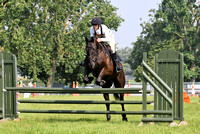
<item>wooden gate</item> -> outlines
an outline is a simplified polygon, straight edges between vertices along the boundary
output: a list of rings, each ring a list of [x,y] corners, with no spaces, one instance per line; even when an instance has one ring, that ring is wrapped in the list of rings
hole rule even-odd
[[[184,68],[183,64],[184,60],[183,61],[183,56],[180,52],[172,50],[165,50],[155,55],[155,71],[166,84],[173,89],[173,113],[173,120],[184,120],[183,115],[183,88]],[[156,91],[154,94],[154,109],[166,110],[169,109],[169,104],[168,106],[166,102],[161,96],[160,97]],[[161,86],[162,91],[166,93],[168,92],[163,88]],[[167,95],[170,97],[172,96]]]
[[[2,103],[0,103],[0,118],[15,118],[17,117],[16,108],[16,101],[17,97],[16,96],[16,92],[5,92],[4,91],[5,95],[3,95],[3,90],[5,90],[5,87],[16,87],[16,76],[17,70],[16,59],[15,55],[12,54],[7,52],[0,52],[0,88],[0,99]]]
[[[4,70],[3,66],[4,68],[3,64],[4,66],[3,61],[3,53],[0,53],[0,119],[4,118],[3,117],[3,108],[4,110],[3,103],[3,95],[4,81],[4,77],[3,72],[4,74]]]

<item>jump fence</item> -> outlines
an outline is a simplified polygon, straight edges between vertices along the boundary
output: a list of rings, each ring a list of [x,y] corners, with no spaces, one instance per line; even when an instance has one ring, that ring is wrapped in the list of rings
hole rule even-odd
[[[0,55],[0,119],[9,118],[14,119],[19,117],[19,113],[52,113],[75,114],[130,114],[132,115],[139,114],[143,115],[142,120],[144,122],[154,121],[161,122],[171,122],[175,120],[184,121],[183,114],[183,56],[179,52],[171,50],[167,50],[162,52],[161,52],[155,56],[155,61],[154,72],[147,64],[147,53],[143,53],[143,68],[142,77],[143,75],[142,84],[142,92],[140,88],[100,88],[96,89],[72,88],[67,89],[59,88],[20,88],[16,87],[16,75],[17,71],[16,62],[16,58],[13,54],[6,52],[1,52]],[[142,93],[142,101],[108,101],[86,100],[17,100],[17,93],[66,93],[70,94],[74,93],[83,94],[100,94],[107,93],[111,94],[116,93],[127,93],[131,94]],[[102,111],[80,110],[49,110],[27,109],[18,109],[18,103],[28,103],[63,104],[126,104],[142,104],[142,111]],[[154,101],[147,101],[147,94],[151,91],[147,91],[147,82],[154,88]],[[147,104],[151,104],[149,103],[154,103],[154,110],[147,110]],[[148,115],[154,115],[153,118]]]

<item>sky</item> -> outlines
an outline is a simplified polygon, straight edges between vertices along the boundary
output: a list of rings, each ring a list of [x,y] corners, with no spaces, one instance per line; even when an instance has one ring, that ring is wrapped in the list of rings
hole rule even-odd
[[[120,48],[131,47],[132,49],[133,45],[130,43],[137,41],[137,38],[140,34],[142,30],[140,24],[145,21],[147,22],[149,19],[148,15],[149,15],[150,12],[148,11],[151,9],[158,9],[158,5],[160,4],[162,0],[110,0],[112,5],[120,9],[117,10],[118,15],[124,19],[125,21],[120,24],[122,25],[118,27],[118,31],[113,31],[113,32],[115,36],[115,42],[118,43],[117,46],[120,50]],[[139,19],[142,18],[142,20]]]

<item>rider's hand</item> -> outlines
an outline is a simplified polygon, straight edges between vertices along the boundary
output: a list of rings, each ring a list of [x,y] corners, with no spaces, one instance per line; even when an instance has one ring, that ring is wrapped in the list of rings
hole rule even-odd
[[[98,37],[97,42],[101,42],[102,41],[100,37],[99,39]]]

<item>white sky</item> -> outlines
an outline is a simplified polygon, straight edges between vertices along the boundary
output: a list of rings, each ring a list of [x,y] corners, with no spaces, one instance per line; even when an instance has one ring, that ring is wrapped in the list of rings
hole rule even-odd
[[[158,9],[158,5],[160,4],[162,0],[110,0],[112,5],[118,8],[119,8],[117,12],[125,21],[121,23],[121,26],[119,27],[117,32],[113,31],[115,38],[116,43],[118,43],[117,47],[120,48],[129,47],[133,48],[132,47],[131,43],[136,41],[142,30],[140,24],[145,21],[148,21],[149,19],[148,14],[149,16],[149,10],[152,9]],[[142,20],[139,19],[142,18]]]

